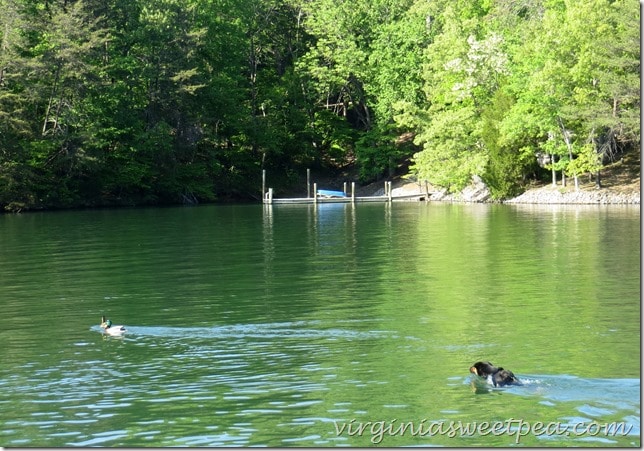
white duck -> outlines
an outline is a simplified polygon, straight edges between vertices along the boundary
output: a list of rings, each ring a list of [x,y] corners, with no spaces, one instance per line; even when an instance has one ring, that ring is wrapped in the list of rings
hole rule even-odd
[[[127,331],[124,326],[120,325],[113,325],[111,320],[105,318],[105,316],[102,316],[101,321],[101,328],[103,328],[104,332],[110,335],[119,336],[123,334]]]

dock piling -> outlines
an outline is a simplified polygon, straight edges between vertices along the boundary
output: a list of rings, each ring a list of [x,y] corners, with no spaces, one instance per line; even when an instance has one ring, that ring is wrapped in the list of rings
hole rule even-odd
[[[309,198],[311,197],[310,192],[310,168],[307,168],[307,198]]]
[[[267,193],[266,196],[266,201],[268,204],[272,204],[273,200],[273,188],[269,188]]]

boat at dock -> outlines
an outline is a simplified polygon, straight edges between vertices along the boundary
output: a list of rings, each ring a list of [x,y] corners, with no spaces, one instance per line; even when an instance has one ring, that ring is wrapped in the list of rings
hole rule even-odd
[[[347,196],[345,192],[343,191],[337,191],[321,189],[317,189],[317,196],[323,198],[346,198]]]

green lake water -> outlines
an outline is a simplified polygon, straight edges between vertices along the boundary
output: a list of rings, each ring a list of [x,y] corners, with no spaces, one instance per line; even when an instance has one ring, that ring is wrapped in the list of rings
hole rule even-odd
[[[391,204],[251,205],[35,213],[0,216],[0,447],[114,446],[138,447],[189,446],[456,446],[640,446],[640,207],[459,205],[416,202]],[[472,378],[467,368],[480,359],[513,370],[524,386],[496,389]],[[130,330],[122,339],[104,336],[98,325],[102,313]]]

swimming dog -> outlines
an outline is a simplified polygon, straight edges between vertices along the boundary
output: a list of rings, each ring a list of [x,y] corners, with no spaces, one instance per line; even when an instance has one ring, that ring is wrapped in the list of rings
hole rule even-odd
[[[515,376],[512,372],[501,367],[495,367],[491,362],[477,362],[468,370],[477,376],[484,378],[489,378],[495,387],[501,387],[509,385],[523,385]]]

